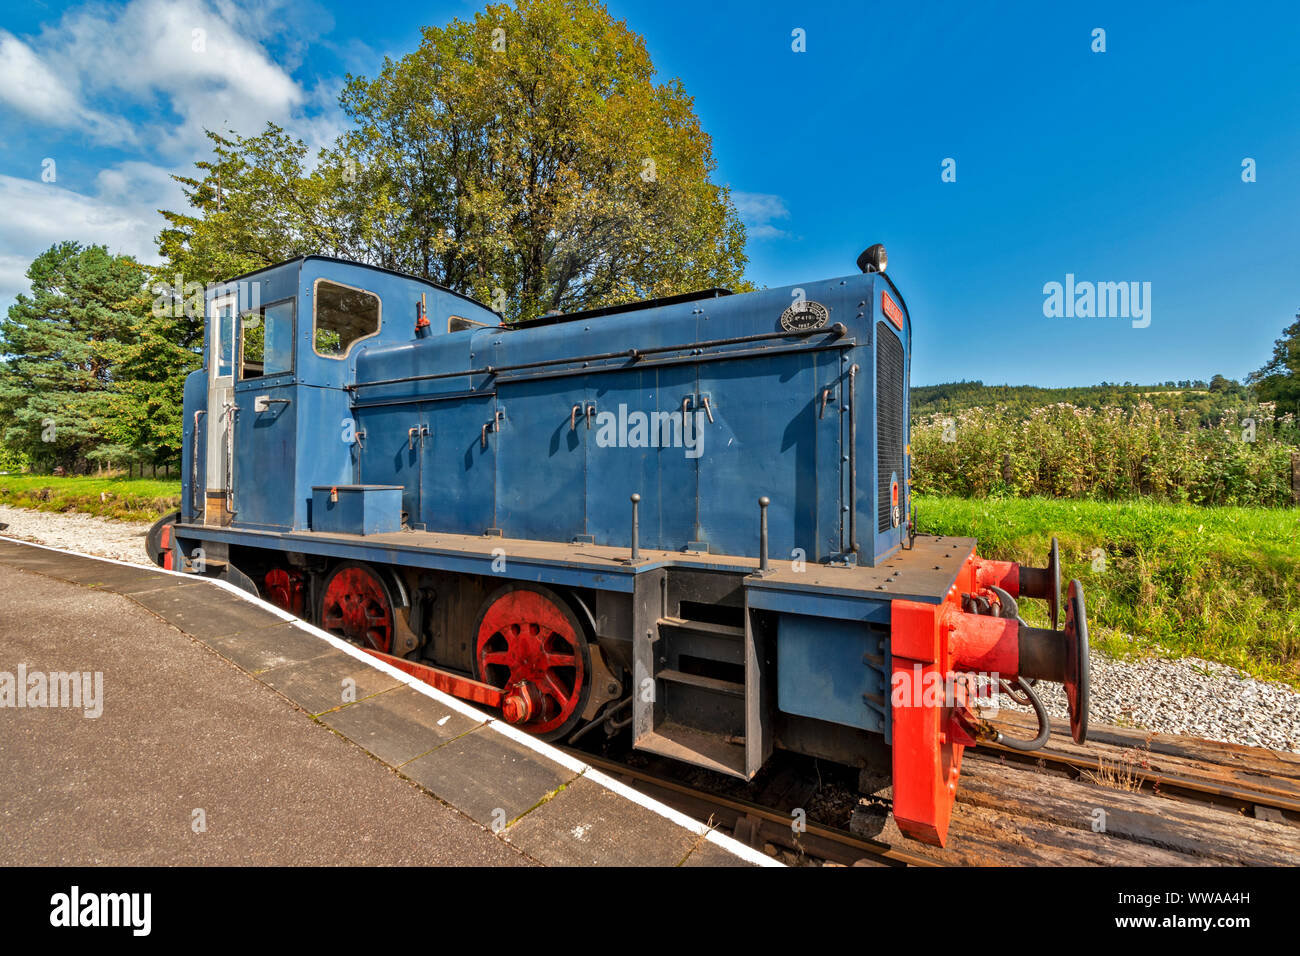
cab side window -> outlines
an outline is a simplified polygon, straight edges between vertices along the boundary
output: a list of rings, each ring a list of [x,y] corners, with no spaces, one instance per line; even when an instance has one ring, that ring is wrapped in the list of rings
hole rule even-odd
[[[355,342],[378,333],[381,319],[381,305],[379,297],[372,293],[325,280],[317,280],[315,285],[313,343],[316,354],[334,358],[345,357]]]
[[[448,320],[448,332],[455,332],[489,327],[487,323],[469,319],[458,315],[449,315]]]
[[[231,378],[233,374],[235,335],[236,327],[234,296],[228,296],[223,299],[213,300],[213,311],[215,346],[215,374],[217,378]]]
[[[241,347],[241,381],[291,371],[293,367],[294,303],[292,299],[266,306],[259,311],[247,312],[242,315],[240,323]]]

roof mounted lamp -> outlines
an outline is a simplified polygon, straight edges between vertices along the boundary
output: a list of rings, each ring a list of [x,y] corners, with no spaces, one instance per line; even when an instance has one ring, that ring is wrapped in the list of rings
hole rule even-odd
[[[883,244],[878,243],[871,246],[861,253],[857,259],[857,265],[862,273],[871,273],[875,272],[884,273],[887,267],[887,254]]]

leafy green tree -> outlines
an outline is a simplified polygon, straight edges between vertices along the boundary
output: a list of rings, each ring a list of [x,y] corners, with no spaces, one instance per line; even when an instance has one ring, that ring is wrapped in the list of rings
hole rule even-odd
[[[1255,387],[1257,397],[1262,401],[1278,402],[1279,410],[1300,412],[1300,313],[1297,313],[1295,322],[1283,330],[1283,336],[1275,341],[1273,355],[1270,362],[1250,376],[1249,380]]]
[[[0,473],[17,473],[26,470],[30,463],[27,456],[9,447],[0,438]]]
[[[213,157],[195,163],[202,177],[175,176],[190,203],[189,212],[160,211],[168,224],[157,237],[159,250],[168,263],[158,278],[175,286],[175,297],[192,306],[193,297],[184,286],[222,281],[299,255],[314,253],[360,258],[363,251],[343,245],[341,222],[354,213],[339,206],[342,193],[328,170],[309,171],[308,147],[269,122],[261,134],[250,137],[206,131],[213,146]],[[200,318],[191,307],[185,313],[188,318]]]
[[[151,308],[147,311],[138,311],[128,333],[106,350],[112,362],[115,385],[110,401],[115,447],[104,447],[94,458],[120,461],[119,448],[130,448],[133,460],[153,465],[178,464],[181,456],[184,378],[201,364],[202,321],[183,316],[159,314]]]
[[[1221,374],[1217,374],[1212,377],[1207,389],[1212,393],[1221,393],[1229,395],[1241,394],[1242,390],[1240,383]]]
[[[306,146],[272,125],[255,137],[213,135],[214,156],[198,165],[202,177],[180,178],[192,210],[165,213],[170,225],[159,237],[160,250],[187,280],[226,277],[305,252],[325,252],[422,275],[498,306],[512,320],[724,285],[744,289],[744,232],[727,189],[710,181],[716,169],[710,143],[679,80],[655,84],[653,65],[640,37],[593,0],[520,0],[518,6],[491,5],[468,20],[424,29],[421,47],[398,60],[387,59],[375,78],[350,77],[339,101],[353,124],[312,168]]]

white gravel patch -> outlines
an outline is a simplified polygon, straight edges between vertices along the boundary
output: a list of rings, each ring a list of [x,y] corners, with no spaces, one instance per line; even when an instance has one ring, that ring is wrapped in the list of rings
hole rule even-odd
[[[1169,734],[1185,735],[1251,746],[1300,752],[1300,693],[1284,684],[1255,679],[1233,668],[1194,658],[1177,659],[1146,657],[1134,660],[1116,660],[1094,652],[1091,658],[1091,723],[1111,724]],[[149,564],[143,542],[149,523],[112,521],[78,513],[46,513],[0,505],[0,522],[9,524],[1,535],[140,564]],[[1038,692],[1053,719],[1069,717],[1064,692],[1059,685],[1043,683]],[[1024,712],[1033,712],[1000,694],[998,707]]]
[[[1249,746],[1300,752],[1300,693],[1283,683],[1259,680],[1228,666],[1195,658],[1144,657],[1132,660],[1116,660],[1094,651],[1091,656],[1091,689],[1090,724],[1110,724],[1167,734],[1184,735]],[[1068,719],[1068,708],[1062,686],[1042,682],[1035,689],[1052,719]],[[997,707],[1022,712],[1033,712],[1000,693]]]
[[[85,553],[146,565],[150,563],[144,547],[145,537],[152,523],[117,521],[80,513],[43,512],[0,505],[0,524],[7,524],[8,528],[0,529],[0,535]]]

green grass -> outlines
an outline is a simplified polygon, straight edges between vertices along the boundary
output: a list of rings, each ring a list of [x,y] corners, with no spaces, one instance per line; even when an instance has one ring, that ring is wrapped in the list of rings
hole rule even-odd
[[[0,475],[0,504],[52,512],[76,511],[118,520],[150,521],[180,506],[180,481],[136,478],[57,477],[38,475]]]
[[[1153,653],[1206,658],[1300,686],[1300,510],[1102,502],[1046,499],[968,499],[929,497],[917,499],[919,532],[978,537],[982,556],[1041,566],[1053,535],[1060,539],[1063,586],[1075,576],[1083,583],[1093,644],[1116,657]],[[1041,602],[1027,601],[1025,619],[1041,625],[1045,620]]]

